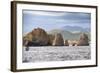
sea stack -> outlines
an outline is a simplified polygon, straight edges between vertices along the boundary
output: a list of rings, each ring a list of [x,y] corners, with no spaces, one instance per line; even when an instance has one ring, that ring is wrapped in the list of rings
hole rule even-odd
[[[89,41],[87,34],[83,33],[80,35],[80,38],[77,44],[77,46],[88,46],[89,44],[88,40]]]
[[[64,41],[62,35],[60,33],[56,33],[58,34],[55,34],[55,37],[53,41],[53,46],[64,46]]]

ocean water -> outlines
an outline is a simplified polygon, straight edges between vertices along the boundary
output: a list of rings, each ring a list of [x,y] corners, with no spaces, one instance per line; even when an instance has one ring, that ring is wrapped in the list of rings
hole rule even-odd
[[[74,60],[86,60],[91,59],[91,47],[89,46],[57,46],[59,47],[55,46],[44,46],[40,47],[29,47],[28,49],[25,47],[23,47],[22,54],[22,59],[23,61],[21,62],[25,63],[34,62],[32,63],[36,62],[40,62],[55,61],[64,61],[71,60],[69,61]]]

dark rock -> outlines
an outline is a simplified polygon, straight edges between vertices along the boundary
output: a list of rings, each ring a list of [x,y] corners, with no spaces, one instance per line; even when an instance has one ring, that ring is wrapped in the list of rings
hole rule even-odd
[[[28,46],[24,49],[27,51],[29,51],[29,47]]]
[[[39,43],[39,44],[44,46],[48,44],[49,38],[46,32],[44,32],[46,31],[40,28],[36,28],[38,29],[34,29],[32,32],[33,37],[32,40],[34,43]]]
[[[53,45],[53,41],[55,37],[54,35],[50,34],[48,34],[49,40],[48,45]]]

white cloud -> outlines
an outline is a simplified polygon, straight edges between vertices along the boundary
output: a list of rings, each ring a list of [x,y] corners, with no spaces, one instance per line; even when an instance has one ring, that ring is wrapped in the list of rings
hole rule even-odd
[[[60,12],[59,13],[57,12],[52,12],[40,11],[23,11],[23,13],[28,14],[39,15],[52,16],[62,16],[66,14],[67,13],[62,12],[64,13]]]

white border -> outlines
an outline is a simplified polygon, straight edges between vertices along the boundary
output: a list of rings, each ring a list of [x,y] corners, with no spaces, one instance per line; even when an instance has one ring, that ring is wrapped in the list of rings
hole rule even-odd
[[[74,66],[90,65],[95,65],[96,61],[95,58],[96,60],[96,35],[95,37],[96,31],[95,32],[96,28],[95,30],[96,26],[96,21],[95,16],[96,10],[92,8],[88,8],[74,7],[70,7],[52,6],[46,5],[48,6],[40,5],[35,5],[21,4],[17,4],[17,69],[30,69],[35,68],[33,69],[38,68],[42,68],[55,67]],[[47,10],[51,11],[49,10],[56,11],[62,11],[77,12],[84,12],[91,13],[91,60],[82,60],[78,61],[80,60],[76,61],[63,61],[63,62],[61,61],[57,62],[59,61],[54,62],[50,62],[38,63],[22,63],[22,9],[38,10]]]

